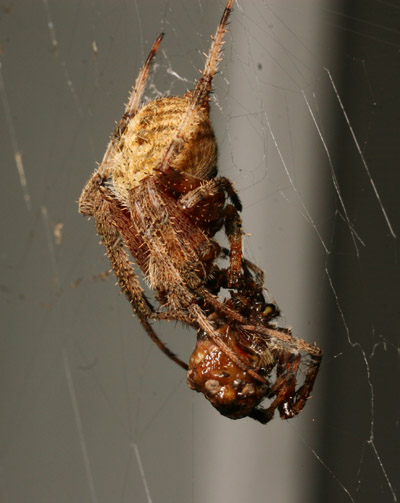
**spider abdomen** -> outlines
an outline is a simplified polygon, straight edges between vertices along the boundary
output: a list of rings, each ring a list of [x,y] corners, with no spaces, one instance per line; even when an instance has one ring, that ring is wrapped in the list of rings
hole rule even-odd
[[[268,391],[268,386],[260,382],[241,369],[208,337],[200,331],[197,338],[196,346],[190,358],[187,379],[188,386],[192,389],[202,393],[221,414],[232,419],[237,419],[248,416],[253,409],[264,399]],[[231,348],[237,345],[234,334],[230,333],[227,326],[223,326],[218,330],[221,336]],[[242,358],[245,353],[241,352]]]
[[[130,121],[126,129],[119,138],[111,168],[114,192],[121,201],[127,201],[129,190],[135,187],[145,178],[153,174],[154,170],[161,164],[170,144],[176,137],[179,130],[179,137],[181,144],[177,155],[173,160],[170,166],[177,170],[185,172],[206,180],[214,174],[217,156],[217,148],[215,136],[209,118],[209,109],[208,105],[196,108],[193,119],[180,131],[182,120],[189,107],[189,95],[182,97],[164,97],[150,102],[143,106]]]

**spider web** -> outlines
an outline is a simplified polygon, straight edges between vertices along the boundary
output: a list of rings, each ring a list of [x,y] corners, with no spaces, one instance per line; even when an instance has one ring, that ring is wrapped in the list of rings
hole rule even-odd
[[[103,153],[114,123],[119,119],[129,89],[157,33],[166,32],[150,78],[146,99],[163,94],[181,94],[192,87],[224,6],[222,1],[126,1],[84,0],[28,2],[1,1],[0,72],[2,168],[2,320],[1,343],[0,502],[44,501],[135,502],[261,501],[290,502],[398,502],[399,419],[399,281],[398,251],[399,213],[396,194],[399,181],[398,159],[400,10],[394,1],[365,0],[320,2],[309,0],[253,0],[236,2],[213,100],[213,118],[220,148],[220,172],[235,182],[244,204],[245,254],[266,271],[266,286],[284,313],[282,324],[292,325],[294,334],[324,348],[324,358],[312,398],[298,418],[262,426],[251,420],[231,421],[219,415],[203,397],[187,389],[185,375],[152,345],[117,289],[92,224],[76,213],[80,190]],[[194,331],[167,323],[155,328],[168,345],[187,359],[194,345]]]

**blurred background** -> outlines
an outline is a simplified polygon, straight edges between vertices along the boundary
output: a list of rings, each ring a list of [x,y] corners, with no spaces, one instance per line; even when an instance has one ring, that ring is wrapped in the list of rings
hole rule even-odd
[[[234,181],[244,204],[245,255],[266,271],[266,286],[282,310],[281,326],[292,326],[294,334],[324,348],[324,360],[311,399],[300,416],[285,422],[277,417],[265,427],[250,419],[231,421],[219,415],[204,398],[188,389],[184,372],[164,357],[149,340],[116,285],[93,224],[77,213],[77,200],[83,186],[103,156],[111,131],[123,112],[123,104],[157,33],[166,32],[145,93],[146,101],[165,94],[180,95],[193,87],[224,7],[222,0],[115,0],[28,1],[0,0],[0,131],[2,178],[1,221],[0,450],[0,502],[201,502],[391,502],[399,499],[399,246],[399,91],[400,8],[394,0],[317,1],[313,0],[241,0],[235,3],[212,103],[212,115],[220,149],[219,172]],[[165,323],[154,327],[168,346],[187,360],[195,344],[195,331]]]

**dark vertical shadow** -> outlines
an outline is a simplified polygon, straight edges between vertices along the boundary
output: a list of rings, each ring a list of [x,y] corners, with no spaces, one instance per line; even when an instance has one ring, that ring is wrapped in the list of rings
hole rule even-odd
[[[357,242],[358,255],[346,220],[337,215],[329,268],[335,290],[331,302],[329,346],[325,348],[326,396],[324,426],[319,454],[330,470],[321,469],[316,501],[332,502],[359,501],[364,503],[395,501],[392,491],[398,491],[398,462],[400,451],[400,439],[398,430],[399,408],[399,276],[398,240],[392,234],[400,234],[399,188],[400,184],[399,158],[400,154],[400,67],[399,60],[400,38],[400,12],[398,3],[359,0],[338,4],[331,20],[337,25],[336,34],[343,37],[336,64],[331,70],[340,96],[362,153],[358,152],[354,139],[337,102],[335,113],[337,124],[336,150],[333,154],[335,169],[351,221],[364,244]],[[376,197],[366,166],[370,173],[381,200]],[[390,220],[391,229],[384,215]]]

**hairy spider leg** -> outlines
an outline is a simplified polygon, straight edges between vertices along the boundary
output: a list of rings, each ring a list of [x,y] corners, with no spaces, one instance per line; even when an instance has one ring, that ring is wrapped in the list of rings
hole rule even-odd
[[[299,366],[301,360],[300,355],[294,355],[286,352],[280,359],[277,365],[277,379],[270,391],[269,397],[276,395],[275,399],[268,408],[255,408],[249,415],[253,418],[264,424],[270,421],[273,417],[276,409],[278,408],[281,418],[286,419],[290,418],[297,414],[301,409],[297,412],[293,412],[291,405],[295,395],[296,376]]]
[[[96,172],[85,186],[79,199],[79,212],[85,215],[93,216],[95,211],[94,206],[91,202],[91,198],[95,198],[95,193],[109,176],[109,162],[114,155],[116,147],[119,139],[125,130],[131,119],[137,112],[139,108],[141,99],[146,83],[152,62],[155,56],[164,34],[160,34],[155,41],[145,63],[141,69],[131,92],[123,115],[111,137],[102,161]],[[91,212],[91,207],[94,210]]]
[[[140,236],[142,228],[150,231],[141,237],[148,246],[156,251],[158,259],[166,268],[174,279],[174,283],[185,300],[185,305],[180,305],[184,309],[192,303],[196,296],[200,295],[205,302],[229,319],[242,323],[246,323],[246,319],[227,305],[222,303],[203,286],[201,277],[206,274],[204,267],[207,261],[214,259],[208,254],[215,252],[215,242],[208,237],[187,215],[179,211],[174,198],[158,184],[156,178],[147,178],[140,186],[130,192],[130,212],[132,219],[131,224],[121,225],[124,230],[124,237],[129,241],[132,231]],[[149,264],[141,263],[140,256],[141,247],[133,242],[129,247],[142,270],[148,271]],[[179,267],[171,259],[168,250],[171,246],[176,250],[181,250],[181,263]],[[163,314],[163,319],[174,319],[177,309],[172,309],[170,315]],[[157,221],[161,227],[154,233],[154,226]],[[156,290],[164,285],[152,285]],[[171,237],[171,242],[165,239],[165,235]],[[204,251],[206,256],[201,257],[200,250]],[[156,274],[154,281],[160,281]],[[191,282],[186,280],[191,277]]]
[[[106,249],[108,257],[117,276],[120,286],[124,292],[141,323],[152,340],[161,350],[168,357],[186,371],[189,367],[171,351],[166,346],[155,333],[148,321],[152,316],[153,312],[153,308],[146,298],[135,273],[131,262],[123,244],[123,241],[117,228],[108,222],[113,222],[113,212],[110,210],[108,201],[103,200],[101,211],[96,219],[97,230],[102,239]]]
[[[188,366],[166,347],[153,330],[148,320],[152,318],[154,312],[152,307],[146,298],[123,245],[121,237],[115,226],[110,222],[114,221],[113,213],[110,209],[111,202],[104,199],[104,181],[108,177],[107,168],[108,161],[113,156],[117,142],[131,119],[137,112],[146,83],[151,65],[163,37],[161,33],[155,41],[143,67],[140,71],[126,105],[125,112],[111,138],[102,162],[98,170],[85,187],[79,201],[79,209],[81,213],[95,217],[97,230],[103,241],[110,261],[117,276],[120,285],[137,315],[141,323],[152,340],[161,350],[164,354],[181,367],[187,371]]]
[[[187,94],[190,98],[187,110],[179,126],[174,138],[164,156],[158,168],[159,170],[164,171],[170,166],[184,144],[182,140],[186,129],[192,122],[195,112],[199,107],[208,106],[209,95],[211,91],[212,80],[217,70],[219,61],[223,58],[220,57],[221,50],[224,43],[223,38],[227,31],[226,26],[232,8],[233,0],[228,0],[215,35],[212,39],[212,42],[203,72],[201,77],[198,81],[194,90]]]
[[[213,242],[185,215],[180,213],[175,206],[175,199],[158,184],[151,176],[130,192],[130,207],[131,223],[124,224],[120,218],[118,227],[123,230],[123,235],[141,268],[149,273],[149,279],[154,289],[160,293],[165,280],[162,274],[166,274],[175,286],[173,290],[165,293],[170,310],[168,312],[154,313],[152,319],[182,320],[197,328],[203,329],[228,357],[242,369],[261,382],[266,383],[264,379],[252,369],[222,341],[220,336],[201,307],[196,304],[196,296],[200,295],[205,303],[212,306],[214,310],[233,322],[244,324],[247,320],[241,314],[222,303],[202,285],[201,276],[207,273],[203,269],[203,263],[197,253],[207,242],[211,252]],[[149,256],[156,257],[155,263],[162,264],[165,269],[163,273],[152,273],[150,265],[143,262],[140,252],[141,248],[134,240],[134,236],[141,234],[141,228],[150,231],[142,235],[143,242],[154,251]],[[181,255],[182,262],[177,264],[170,258],[170,249]],[[191,264],[187,270],[181,268],[187,263]],[[182,316],[182,311],[189,314],[188,318]],[[189,242],[185,236],[190,236]],[[113,213],[117,213],[116,208]]]
[[[322,355],[322,351],[319,358],[310,357],[310,361],[307,366],[306,374],[304,383],[296,392],[294,398],[287,402],[287,405],[284,409],[284,413],[288,414],[287,418],[288,417],[292,417],[300,412],[304,407],[307,400],[312,397],[310,395],[312,391],[316,377],[318,373],[321,361]]]
[[[229,254],[230,260],[230,271],[229,286],[233,286],[237,282],[242,269],[242,222],[239,213],[242,208],[239,198],[231,182],[226,177],[218,177],[204,182],[199,186],[181,197],[179,202],[186,212],[195,218],[199,206],[216,194],[220,193],[227,194],[233,204],[225,205],[218,219],[224,222],[225,231],[230,243],[230,250]],[[211,216],[215,210],[211,205],[208,209]],[[201,215],[206,220],[210,220],[210,215]]]
[[[125,111],[121,119],[112,135],[106,151],[102,160],[101,167],[106,167],[109,161],[113,156],[115,151],[115,147],[128,125],[131,119],[135,116],[139,109],[141,102],[141,100],[147,81],[152,62],[156,54],[164,35],[162,32],[157,37],[137,78],[125,106]]]
[[[247,259],[245,257],[243,260],[243,264],[244,268],[247,268],[254,273],[256,283],[260,290],[264,290],[264,277],[265,275],[263,270],[256,265]]]
[[[274,343],[275,347],[280,347],[281,355],[277,364],[276,371],[277,376],[276,380],[271,389],[268,397],[277,396],[268,408],[256,408],[248,415],[258,421],[265,424],[273,418],[275,410],[278,408],[281,419],[288,419],[300,413],[310,396],[318,372],[322,357],[322,352],[317,346],[307,344],[303,339],[294,339],[291,344],[296,349],[288,348],[287,342],[288,334],[277,330],[272,330],[266,329],[274,333]],[[301,358],[300,351],[304,351],[309,359],[306,363],[305,378],[304,384],[296,391],[296,376],[301,362],[306,360]]]
[[[223,222],[230,245],[230,264],[228,284],[233,287],[238,281],[242,270],[242,222],[239,213],[242,208],[240,200],[231,182],[225,177],[212,178],[206,181],[189,173],[180,172],[169,167],[164,171],[159,172],[159,178],[166,187],[182,194],[178,200],[182,210],[194,219],[197,225],[202,228],[206,225],[208,231],[208,235],[213,236],[221,227]],[[225,193],[233,203],[225,206]],[[211,224],[214,220],[216,224]]]

